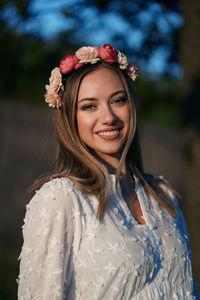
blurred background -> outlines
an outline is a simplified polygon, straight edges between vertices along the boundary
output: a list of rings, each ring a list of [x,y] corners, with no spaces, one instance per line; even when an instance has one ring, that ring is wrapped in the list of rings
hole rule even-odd
[[[72,53],[83,45],[100,46],[105,43],[110,43],[128,56],[128,60],[134,63],[139,69],[139,77],[134,86],[145,171],[166,177],[184,198],[180,203],[187,221],[193,257],[193,270],[199,290],[200,288],[200,241],[198,231],[200,227],[200,119],[199,115],[200,109],[199,93],[200,85],[200,38],[200,4],[198,0],[161,1],[153,0],[50,0],[1,0],[0,5],[0,120],[0,231],[0,300],[13,300],[17,298],[18,257],[22,246],[22,236],[21,229],[25,212],[25,206],[33,195],[28,190],[38,177],[46,174],[53,169],[55,154],[55,135],[51,123],[50,111],[44,102],[43,95],[52,69],[57,66],[64,55]]]

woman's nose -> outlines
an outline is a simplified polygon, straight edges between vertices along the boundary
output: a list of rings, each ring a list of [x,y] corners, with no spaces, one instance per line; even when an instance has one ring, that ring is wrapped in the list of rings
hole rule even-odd
[[[109,105],[105,106],[101,111],[101,120],[102,124],[111,124],[115,121],[116,121],[117,118],[112,109]]]

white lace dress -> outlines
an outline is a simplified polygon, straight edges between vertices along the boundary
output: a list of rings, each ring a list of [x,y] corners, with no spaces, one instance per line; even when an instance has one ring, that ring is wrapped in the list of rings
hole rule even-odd
[[[45,184],[36,194],[27,206],[27,211],[23,228],[24,243],[21,254],[18,296],[18,300],[59,300],[63,299],[72,300],[93,300],[97,299],[114,300],[139,300],[200,299],[195,292],[191,268],[190,254],[187,233],[182,213],[173,195],[171,196],[176,205],[177,215],[175,219],[159,206],[155,200],[148,197],[138,179],[136,177],[136,191],[146,224],[142,225],[137,223],[122,196],[120,185],[118,185],[121,198],[114,193],[115,175],[109,175],[113,192],[110,198],[110,207],[102,224],[97,220],[96,215],[98,201],[95,196],[86,196],[76,189],[70,180],[65,178],[55,179]]]

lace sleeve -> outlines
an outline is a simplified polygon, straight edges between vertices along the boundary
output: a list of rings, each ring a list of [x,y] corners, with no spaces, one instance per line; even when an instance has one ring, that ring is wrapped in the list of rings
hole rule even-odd
[[[57,179],[44,185],[36,194],[27,206],[27,210],[24,221],[23,232],[24,242],[20,256],[20,269],[18,295],[19,300],[40,299],[45,300],[49,299],[59,300],[63,299],[63,293],[67,294],[67,290],[70,284],[72,269],[71,265],[73,234],[73,220],[72,216],[73,194],[71,191],[64,191],[61,186],[61,180]]]

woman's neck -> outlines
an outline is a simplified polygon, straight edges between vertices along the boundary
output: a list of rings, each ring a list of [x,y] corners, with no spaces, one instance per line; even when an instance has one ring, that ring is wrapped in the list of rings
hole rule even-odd
[[[98,161],[104,165],[107,169],[109,173],[111,173],[115,174],[117,169],[118,169],[120,159],[119,155],[114,156],[107,155],[101,156],[96,153],[96,155],[95,155]],[[125,162],[124,162],[121,169],[120,175],[123,176],[126,174],[126,166]]]

